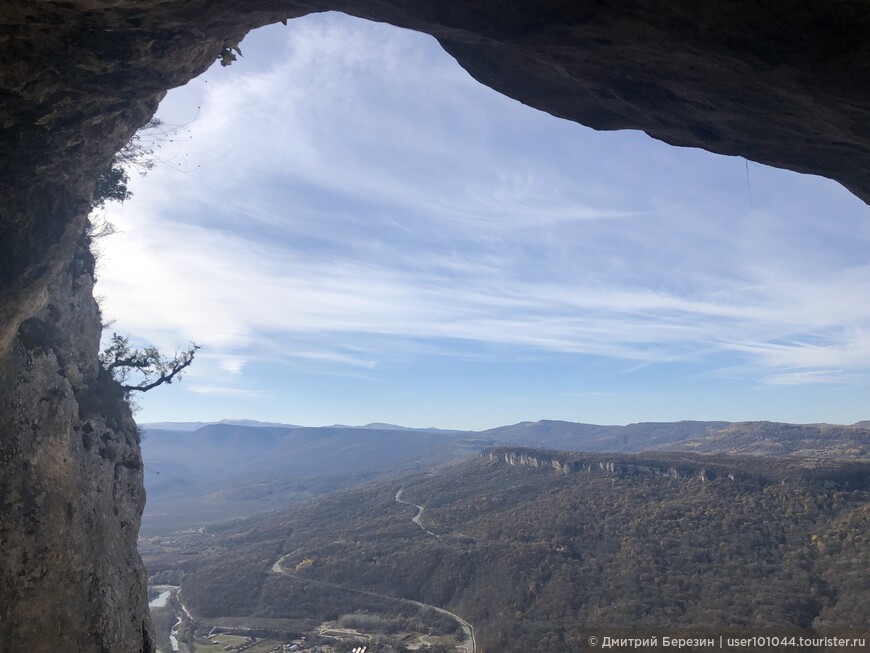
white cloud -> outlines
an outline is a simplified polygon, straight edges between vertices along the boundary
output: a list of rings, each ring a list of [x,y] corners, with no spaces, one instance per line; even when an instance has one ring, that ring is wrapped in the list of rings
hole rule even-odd
[[[236,397],[261,397],[266,396],[264,393],[252,390],[222,386],[214,386],[188,385],[187,388],[194,393],[202,395]]]
[[[244,358],[237,356],[228,356],[223,358],[220,362],[221,369],[232,374],[239,374],[242,370],[246,362]]]
[[[478,86],[430,41],[421,47],[418,35],[338,17],[315,17],[291,25],[282,51],[256,71],[216,71],[202,85],[183,90],[202,106],[184,155],[202,168],[185,176],[159,166],[144,180],[134,179],[135,200],[112,213],[123,232],[107,243],[101,274],[107,313],[125,329],[164,348],[192,339],[215,359],[208,369],[229,377],[246,372],[252,360],[376,370],[380,361],[434,351],[457,356],[453,343],[474,343],[558,353],[589,354],[645,363],[733,355],[746,363],[744,370],[768,384],[834,383],[842,370],[870,369],[870,268],[855,256],[837,257],[842,246],[828,224],[802,212],[790,197],[764,197],[770,171],[752,169],[757,207],[717,184],[728,160],[683,169],[686,180],[669,181],[673,171],[656,165],[662,146],[633,135],[611,135],[606,147],[600,135],[541,116]],[[840,216],[853,247],[870,245],[870,229],[851,215]],[[246,392],[200,383],[195,393]],[[688,204],[695,182],[707,196],[701,206]],[[789,234],[802,228],[813,238],[813,249]],[[621,150],[638,153],[634,159],[619,159]],[[472,347],[457,355],[478,356]]]
[[[762,379],[763,383],[770,385],[789,385],[826,384],[836,384],[845,382],[844,375],[839,370],[816,370],[818,371],[784,373],[769,376]]]

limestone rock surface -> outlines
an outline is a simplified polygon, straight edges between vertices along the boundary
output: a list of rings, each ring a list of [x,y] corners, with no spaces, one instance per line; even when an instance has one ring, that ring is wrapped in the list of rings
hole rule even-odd
[[[75,255],[49,290],[44,308],[22,324],[2,367],[0,408],[0,651],[7,652],[49,653],[58,651],[151,652],[153,639],[144,588],[147,579],[135,546],[144,502],[143,472],[137,427],[118,387],[96,363],[101,331],[100,316],[93,295],[93,259],[81,239]]]

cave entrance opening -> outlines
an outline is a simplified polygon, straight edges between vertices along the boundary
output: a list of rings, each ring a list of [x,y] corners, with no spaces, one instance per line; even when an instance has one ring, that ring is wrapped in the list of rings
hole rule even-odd
[[[857,421],[861,378],[867,373],[870,311],[863,300],[870,287],[862,256],[870,242],[865,206],[834,182],[660,143],[637,131],[597,132],[524,106],[475,82],[430,36],[336,14],[317,14],[257,30],[239,44],[243,56],[168,94],[157,115],[168,123],[189,123],[185,137],[160,151],[166,164],[133,181],[134,200],[109,210],[121,233],[108,241],[99,276],[106,314],[130,334],[164,346],[193,339],[205,347],[185,384],[147,396],[140,421],[202,421],[234,416],[304,424],[387,422],[475,429],[541,416],[600,423],[697,418]]]

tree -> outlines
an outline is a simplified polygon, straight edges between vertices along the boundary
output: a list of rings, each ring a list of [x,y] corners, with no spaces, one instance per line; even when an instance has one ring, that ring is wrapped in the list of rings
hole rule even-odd
[[[146,392],[162,384],[170,384],[176,379],[180,379],[184,371],[192,364],[195,354],[201,347],[193,343],[184,351],[177,351],[172,359],[166,358],[154,346],[138,349],[131,346],[128,337],[113,333],[110,343],[100,354],[100,361],[106,371],[109,372],[127,394],[134,391]],[[133,383],[130,379],[139,379],[139,383]]]
[[[159,148],[161,143],[173,141],[167,137],[178,129],[173,126],[167,126],[160,118],[153,118],[138,130],[131,139],[115,156],[115,163],[134,169],[141,174],[145,174],[155,166],[155,150]]]
[[[117,153],[111,165],[97,179],[91,203],[91,209],[103,207],[107,201],[124,202],[132,196],[127,186],[129,179],[128,171],[133,169],[143,176],[155,166],[155,152],[164,143],[171,142],[181,126],[175,125],[167,125],[158,118],[153,118],[140,128],[126,145]]]
[[[102,208],[107,201],[112,201],[123,202],[131,197],[132,193],[128,190],[127,185],[129,178],[127,172],[122,166],[118,164],[116,159],[108,170],[102,173],[97,179],[91,202],[91,209]]]

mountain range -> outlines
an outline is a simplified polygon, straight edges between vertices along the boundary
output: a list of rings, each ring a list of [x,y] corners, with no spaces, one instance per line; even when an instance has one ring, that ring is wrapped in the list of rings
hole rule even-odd
[[[419,429],[380,423],[357,426],[340,425],[312,427],[245,420],[225,420],[209,423],[169,422],[142,424],[148,501],[143,519],[142,533],[164,532],[282,508],[298,501],[343,488],[352,487],[399,474],[429,470],[469,458],[485,448],[496,446],[521,446],[588,452],[692,451],[697,453],[793,456],[844,459],[870,459],[870,421],[850,425],[707,421],[651,422],[623,425],[600,425],[548,420],[526,422],[480,431],[457,431],[432,428]]]

